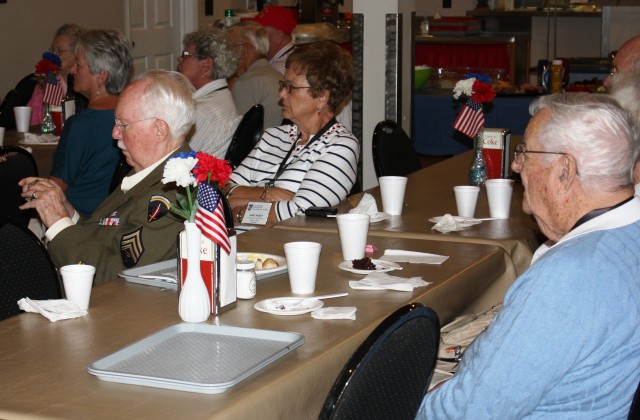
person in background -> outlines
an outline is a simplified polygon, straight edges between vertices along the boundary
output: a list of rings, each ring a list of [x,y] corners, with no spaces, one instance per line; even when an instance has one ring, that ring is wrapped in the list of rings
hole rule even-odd
[[[183,227],[183,223],[168,212],[165,203],[175,200],[176,184],[162,184],[164,164],[171,155],[192,150],[186,145],[186,137],[195,120],[195,107],[192,97],[193,87],[181,73],[162,70],[151,70],[126,87],[122,93],[115,111],[115,127],[112,119],[112,133],[134,173],[124,178],[120,187],[112,192],[88,219],[80,216],[68,200],[58,184],[48,179],[26,178],[20,181],[24,197],[29,201],[20,208],[35,208],[47,228],[48,250],[57,267],[81,261],[96,267],[94,286],[115,279],[118,273],[128,268],[155,263],[176,257],[176,235]]]
[[[619,103],[623,108],[630,112],[636,123],[640,127],[640,70],[632,72],[622,72],[614,73],[611,77],[609,88],[610,93]],[[635,185],[636,195],[640,194],[640,162],[636,162],[634,169],[634,175],[633,179]]]
[[[271,66],[280,73],[284,74],[285,70],[286,60],[295,47],[292,39],[291,34],[297,25],[297,21],[293,13],[290,9],[279,6],[266,6],[257,17],[244,19],[242,21],[251,21],[256,22],[263,26],[267,32],[269,40],[269,47],[266,56]]]
[[[88,108],[70,117],[65,123],[59,143],[52,157],[52,166],[50,178],[58,184],[74,207],[85,216],[90,215],[109,193],[110,182],[117,164],[120,159],[120,152],[114,143],[111,133],[113,128],[114,112],[119,94],[129,82],[132,68],[132,57],[129,42],[119,30],[84,30],[79,37],[75,63],[70,72],[74,77],[74,89],[89,99]]]
[[[48,52],[56,54],[60,58],[61,64],[57,75],[57,79],[66,95],[74,97],[76,101],[76,113],[87,107],[87,99],[73,90],[73,76],[69,73],[75,62],[75,54],[79,36],[83,29],[79,26],[75,24],[66,24],[57,29]],[[41,86],[36,83],[32,96],[27,105],[32,108],[31,120],[30,125],[38,125],[42,122],[44,115],[43,100],[44,92]]]
[[[226,80],[235,71],[237,60],[230,42],[225,33],[216,29],[210,29],[186,34],[183,41],[184,49],[178,60],[177,70],[188,78],[196,90],[193,95],[196,106],[196,115],[195,130],[191,135],[189,141],[190,146],[193,150],[202,151],[223,159],[241,117],[238,112]]]
[[[235,170],[225,191],[238,223],[243,219],[249,202],[272,202],[267,223],[272,224],[294,216],[311,206],[334,206],[343,200],[349,193],[356,180],[360,148],[357,138],[335,119],[335,109],[351,92],[354,82],[354,73],[351,58],[347,52],[331,42],[318,42],[298,47],[289,57],[284,78],[281,82],[280,96],[283,108],[283,117],[290,120],[292,124],[266,129],[258,144]]]
[[[246,113],[253,105],[260,104],[264,106],[264,126],[269,127],[281,125],[282,119],[282,108],[279,104],[279,85],[282,75],[271,67],[265,58],[269,47],[269,39],[266,31],[262,26],[249,22],[238,24],[227,29],[228,36],[235,48],[239,58],[235,74],[236,77],[231,89],[238,111],[242,114]]]
[[[640,71],[640,35],[633,37],[625,42],[616,53],[613,59],[611,73],[604,82],[604,86],[607,87],[611,84],[612,76],[618,73],[623,73]]]
[[[640,315],[640,197],[634,197],[631,172],[639,150],[639,133],[630,116],[608,94],[568,93],[541,97],[530,106],[532,117],[525,132],[524,144],[517,147],[512,169],[521,174],[524,189],[523,209],[534,216],[542,231],[554,244],[537,253],[531,267],[515,281],[506,295],[503,307],[490,325],[466,350],[455,376],[427,394],[417,415],[418,419],[483,418],[517,419],[528,418],[626,418],[640,378],[640,329],[636,326]]]

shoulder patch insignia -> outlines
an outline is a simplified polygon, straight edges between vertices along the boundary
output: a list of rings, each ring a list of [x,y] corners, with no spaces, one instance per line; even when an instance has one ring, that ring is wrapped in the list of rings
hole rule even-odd
[[[154,221],[159,219],[167,214],[171,206],[170,200],[166,197],[162,195],[153,195],[150,199],[148,205],[148,222],[150,223]]]
[[[145,250],[142,241],[142,231],[143,227],[142,226],[137,229],[129,233],[124,234],[122,237],[120,246],[123,265],[128,268],[134,267],[139,261]]]

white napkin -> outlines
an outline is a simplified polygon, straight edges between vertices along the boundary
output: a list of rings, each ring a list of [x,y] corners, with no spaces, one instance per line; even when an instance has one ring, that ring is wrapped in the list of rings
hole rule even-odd
[[[359,281],[349,281],[350,288],[362,290],[384,290],[407,291],[413,291],[414,288],[419,287],[423,287],[428,285],[431,283],[425,281],[420,277],[403,278],[389,275],[386,273],[371,273],[361,280]]]
[[[60,137],[50,134],[45,134],[39,135],[32,133],[24,133],[24,143],[32,143],[37,144],[42,143],[44,144],[49,143],[53,143],[58,142]]]
[[[87,310],[80,309],[77,304],[66,299],[52,300],[32,300],[28,298],[23,298],[17,302],[20,309],[27,312],[40,313],[51,321],[54,322],[65,319],[69,319],[87,315]]]
[[[355,320],[357,307],[324,307],[311,312],[311,316],[316,319],[346,319]]]
[[[459,231],[471,226],[481,223],[481,221],[476,219],[458,216],[453,216],[450,214],[446,214],[440,217],[435,217],[428,220],[431,222],[436,223],[431,229],[445,233],[455,231]]]
[[[374,197],[370,194],[364,193],[358,205],[354,208],[349,211],[349,213],[356,214],[366,214],[372,217],[378,216],[378,211],[376,201]]]
[[[418,252],[392,249],[387,249],[382,257],[378,259],[391,262],[403,262],[427,264],[441,264],[450,257],[434,254]]]

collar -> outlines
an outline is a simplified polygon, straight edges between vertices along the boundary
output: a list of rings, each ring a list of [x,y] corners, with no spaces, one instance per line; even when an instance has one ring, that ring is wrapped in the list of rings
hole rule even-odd
[[[537,249],[533,256],[531,264],[538,260],[543,255],[552,248],[564,242],[591,232],[619,228],[637,222],[640,218],[640,197],[634,196],[622,204],[602,214],[585,221],[573,229],[561,238],[555,243],[548,241]]]
[[[216,91],[222,90],[228,87],[226,79],[222,78],[210,82],[206,84],[193,93],[193,99],[198,99],[206,96]]]
[[[271,58],[270,62],[272,62],[276,61],[288,53],[295,48],[295,46],[292,41],[290,42],[281,49]]]
[[[126,193],[134,187],[145,178],[157,167],[162,163],[178,149],[174,149],[169,153],[153,164],[139,172],[136,173],[130,176],[124,177],[121,184],[121,189],[123,193]]]

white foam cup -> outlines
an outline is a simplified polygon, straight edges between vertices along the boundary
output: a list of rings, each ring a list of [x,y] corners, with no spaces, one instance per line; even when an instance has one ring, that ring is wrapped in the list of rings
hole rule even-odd
[[[31,118],[32,108],[28,106],[18,106],[14,108],[14,113],[17,131],[20,132],[29,132],[30,122]]]
[[[458,215],[460,216],[473,218],[475,213],[476,204],[480,189],[478,186],[455,186],[453,187],[456,200]]]
[[[393,176],[384,176],[378,178],[381,194],[383,207],[383,211],[391,215],[401,215],[404,203],[404,198],[407,181],[407,177]]]
[[[88,309],[95,272],[95,267],[83,264],[74,264],[61,267],[60,272],[63,282],[66,298],[68,300],[77,304],[82,309]]]
[[[512,195],[514,181],[510,179],[491,179],[486,181],[485,182],[489,206],[490,215],[492,218],[507,219],[510,214],[511,199]]]
[[[364,258],[370,220],[369,215],[363,214],[341,214],[336,217],[339,233],[343,257],[344,261]]]
[[[287,262],[290,284],[292,293],[297,294],[309,294],[315,292],[315,285],[321,247],[321,243],[311,242],[292,242],[284,244],[284,251]]]

